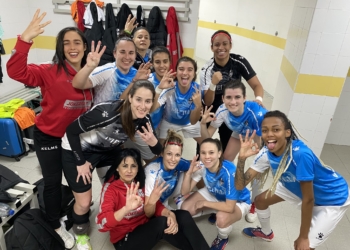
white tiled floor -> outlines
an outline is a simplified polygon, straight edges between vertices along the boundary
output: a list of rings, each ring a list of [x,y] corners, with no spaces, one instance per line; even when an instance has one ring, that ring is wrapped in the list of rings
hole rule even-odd
[[[241,233],[242,229],[249,226],[257,226],[258,222],[252,224],[248,223],[244,220],[234,224],[232,233],[230,235],[230,240],[226,248],[228,250],[236,249],[247,250],[257,249],[262,250],[266,249],[273,250],[283,250],[292,249],[293,243],[298,235],[300,224],[300,211],[285,202],[271,206],[272,213],[271,222],[275,235],[273,242],[264,242],[260,240],[254,240],[244,237]],[[350,147],[325,144],[320,158],[327,164],[331,166],[342,175],[343,175],[350,184]],[[19,162],[17,162],[13,159],[2,157],[0,155],[0,163],[15,171],[17,171],[22,178],[32,183],[42,178],[41,172],[35,153],[30,153]],[[97,213],[101,185],[95,173],[94,175],[93,188],[93,196],[95,203],[92,208],[92,213],[90,218],[92,227],[90,235],[91,239],[91,243],[94,250],[110,250],[114,249],[110,242],[108,233],[100,233],[94,224],[94,220]],[[344,250],[349,249],[350,243],[350,239],[349,235],[350,229],[350,209],[346,214],[336,228],[326,243],[316,250]],[[210,245],[217,234],[217,230],[215,226],[208,223],[207,216],[195,219],[207,241]],[[188,159],[192,159],[195,149],[195,144],[193,139],[185,140],[184,158]],[[153,249],[160,250],[171,250],[175,249],[165,242],[161,242]],[[271,108],[272,99],[266,97],[264,101],[267,108]],[[271,177],[269,177],[266,186],[271,185]],[[248,98],[252,93],[248,91]]]

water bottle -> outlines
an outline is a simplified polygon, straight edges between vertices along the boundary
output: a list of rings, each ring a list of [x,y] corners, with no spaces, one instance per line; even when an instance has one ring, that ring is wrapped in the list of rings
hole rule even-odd
[[[4,203],[0,203],[0,217],[5,217],[13,215],[15,212],[9,205]]]

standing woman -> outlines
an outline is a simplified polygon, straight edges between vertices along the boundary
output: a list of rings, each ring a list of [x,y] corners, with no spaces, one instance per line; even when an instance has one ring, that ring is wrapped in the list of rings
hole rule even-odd
[[[201,144],[200,149],[200,157],[201,163],[195,160],[199,157],[195,156],[191,163],[190,169],[186,173],[183,181],[181,194],[186,196],[203,177],[205,186],[192,194],[182,204],[181,209],[188,210],[192,216],[199,216],[216,211],[216,225],[218,229],[218,234],[211,246],[211,250],[223,250],[227,244],[229,235],[233,229],[232,224],[241,219],[249,211],[250,197],[249,191],[245,188],[241,191],[237,191],[234,186],[234,175],[236,168],[233,163],[222,159],[222,148],[219,139],[206,138]]]
[[[253,90],[256,98],[256,102],[262,105],[264,90],[255,72],[247,60],[241,55],[230,53],[232,46],[232,39],[230,34],[224,30],[218,30],[211,36],[211,49],[215,56],[207,62],[203,67],[200,74],[200,82],[202,90],[204,90],[204,94],[203,99],[206,106],[214,105],[212,111],[215,112],[222,103],[222,97],[224,86],[229,80],[239,80],[243,77],[248,83]],[[223,150],[225,151],[231,133],[227,126],[223,125],[219,129],[220,140],[223,146]]]
[[[47,218],[49,223],[63,239],[66,248],[70,249],[74,247],[75,241],[73,236],[65,230],[65,227],[61,225],[60,221],[62,168],[61,139],[65,132],[67,126],[81,114],[90,108],[92,97],[91,90],[83,90],[74,89],[71,83],[77,72],[84,66],[87,56],[86,50],[87,46],[85,37],[76,27],[70,27],[62,29],[57,36],[56,41],[56,50],[52,63],[36,65],[34,64],[27,64],[28,53],[33,43],[33,39],[44,32],[44,27],[50,23],[50,21],[41,23],[46,14],[45,12],[39,16],[40,10],[37,10],[31,22],[25,31],[19,36],[12,55],[7,64],[7,70],[8,74],[11,78],[30,86],[40,86],[42,91],[43,99],[41,103],[43,110],[36,118],[34,132],[34,141],[36,153],[41,167],[45,184],[43,197],[46,209]]]
[[[159,101],[154,103],[151,110],[153,112],[165,104],[165,109],[162,121],[161,120],[159,137],[162,143],[166,137],[168,129],[172,129],[177,132],[182,131],[185,138],[194,138],[199,143],[201,142],[200,127],[199,119],[201,114],[201,99],[200,86],[195,81],[196,77],[197,65],[193,59],[188,57],[183,57],[178,60],[176,67],[176,78],[175,87],[174,85],[171,72],[165,73],[161,82],[157,87],[155,100]]]
[[[270,169],[274,178],[270,188],[255,198],[256,211],[262,227],[254,228],[250,227],[243,230],[243,234],[249,237],[262,239],[266,241],[273,241],[274,235],[270,223],[270,206],[283,201],[287,201],[301,209],[301,224],[298,238],[294,242],[294,250],[314,249],[321,245],[327,239],[346,212],[350,204],[349,188],[345,179],[338,173],[321,161],[306,144],[299,140],[290,122],[284,113],[277,110],[266,113],[262,125],[262,139],[265,146],[260,151],[253,142],[254,133],[249,137],[248,131],[245,137],[241,137],[241,148],[238,157],[238,162],[235,177],[235,186],[238,190],[242,189],[260,173],[260,179],[264,182]],[[253,164],[244,173],[245,159],[257,153]]]
[[[159,199],[165,189],[164,183],[159,185],[157,183],[150,196],[147,203],[145,203],[145,177],[144,170],[141,164],[141,158],[138,150],[125,148],[118,154],[114,163],[107,173],[105,179],[105,183],[102,188],[99,212],[96,218],[96,222],[101,232],[110,232],[110,240],[116,250],[150,250],[162,239],[179,249],[188,250],[205,250],[209,249],[208,245],[191,216],[187,211],[180,210],[170,211],[162,205]]]
[[[167,188],[160,197],[160,201],[162,202],[164,206],[171,210],[174,209],[169,206],[169,198],[176,198],[176,203],[178,210],[181,206],[181,199],[182,201],[181,192],[181,187],[184,175],[184,172],[187,172],[190,166],[190,161],[181,158],[183,150],[183,137],[172,130],[168,130],[168,134],[165,140],[163,150],[161,156],[149,164],[145,169],[146,176],[145,193],[145,203],[147,204],[149,198],[155,186],[156,182],[165,182],[164,186],[167,186]]]
[[[114,159],[120,152],[120,148],[128,138],[133,139],[135,134],[139,134],[140,138],[149,146],[152,153],[158,156],[161,152],[162,148],[154,132],[149,115],[149,111],[152,106],[155,93],[153,84],[146,80],[140,80],[135,82],[130,90],[127,100],[106,101],[96,105],[75,120],[72,124],[68,126],[66,134],[62,141],[63,152],[62,154],[63,168],[66,179],[73,192],[76,201],[73,208],[73,230],[77,236],[79,245],[85,245],[88,250],[90,243],[89,244],[87,233],[90,226],[89,215],[90,204],[92,197],[92,186],[91,184],[92,172],[96,167],[106,169],[110,166]]]

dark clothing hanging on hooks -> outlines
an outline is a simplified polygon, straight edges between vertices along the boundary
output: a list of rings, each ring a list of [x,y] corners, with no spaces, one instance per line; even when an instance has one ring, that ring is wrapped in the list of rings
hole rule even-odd
[[[124,3],[123,3],[116,17],[116,26],[118,30],[118,34],[116,35],[119,35],[119,31],[124,30],[127,19],[130,13],[132,18],[134,17],[134,16],[131,11],[128,5]]]
[[[137,13],[136,17],[137,16],[136,20],[138,24],[137,28],[138,27],[146,27],[145,13],[144,12],[141,5],[138,5],[137,9]]]
[[[80,1],[78,1],[77,3],[77,7],[78,19],[77,26],[83,33],[85,30],[84,22],[83,20],[84,14],[86,9],[84,3]]]
[[[150,34],[151,42],[150,48],[152,49],[156,46],[166,46],[167,36],[167,32],[164,19],[162,15],[162,13],[159,7],[158,6],[154,6],[151,10],[149,14],[148,20],[146,26],[146,27]]]
[[[106,10],[105,26],[105,30],[107,30],[107,29],[112,27],[116,27],[116,18],[114,14],[113,7],[111,3],[108,3],[106,6],[105,12]]]
[[[91,2],[90,5],[90,9],[93,19],[93,23],[91,29],[86,29],[85,34],[86,40],[87,38],[88,47],[88,51],[92,50],[91,49],[91,42],[94,41],[96,46],[99,40],[100,42],[102,39],[102,37],[104,33],[104,29],[103,26],[102,21],[98,22],[98,17],[97,8],[95,2]]]

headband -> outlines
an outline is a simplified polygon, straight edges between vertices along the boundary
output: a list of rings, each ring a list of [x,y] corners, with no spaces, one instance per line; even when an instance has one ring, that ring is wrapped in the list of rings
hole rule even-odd
[[[167,145],[176,145],[180,147],[183,147],[183,144],[175,142],[168,142],[165,144],[165,148]]]
[[[229,40],[231,43],[232,41],[231,37],[225,32],[221,31],[217,33],[211,38],[211,41],[212,43],[215,38],[216,37],[221,34],[225,35]]]

